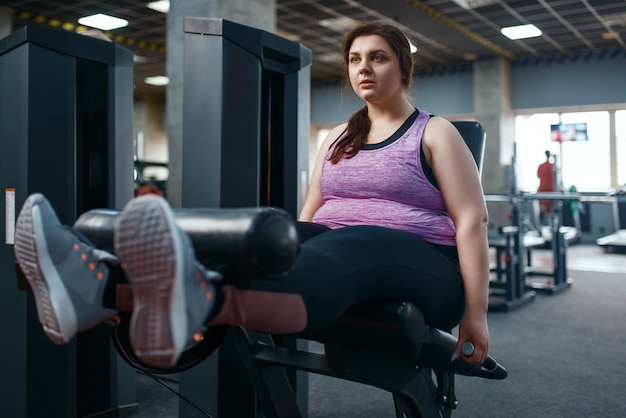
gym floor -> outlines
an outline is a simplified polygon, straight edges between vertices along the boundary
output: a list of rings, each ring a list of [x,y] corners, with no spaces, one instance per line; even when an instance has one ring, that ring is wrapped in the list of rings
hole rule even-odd
[[[456,382],[459,407],[452,415],[456,418],[520,418],[623,417],[626,410],[626,397],[623,392],[626,385],[626,359],[623,354],[626,342],[626,254],[606,253],[598,246],[586,244],[574,244],[567,249],[568,276],[573,280],[572,288],[553,295],[539,293],[533,302],[515,311],[489,313],[491,341],[490,353],[509,370],[509,377],[501,382],[458,376]],[[391,395],[379,389],[327,377],[310,374],[309,379],[309,418],[395,418]],[[146,375],[137,374],[137,394],[139,406],[124,416],[134,418],[178,417],[178,397]],[[533,250],[533,265],[551,267],[551,250]],[[168,381],[169,386],[177,387],[176,381]]]

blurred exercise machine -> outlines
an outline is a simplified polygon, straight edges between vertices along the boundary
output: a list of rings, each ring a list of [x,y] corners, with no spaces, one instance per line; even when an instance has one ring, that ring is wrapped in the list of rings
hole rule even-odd
[[[614,191],[610,196],[613,197],[613,217],[615,224],[615,233],[598,238],[596,244],[604,248],[605,252],[626,252],[626,185],[624,185]]]
[[[561,225],[564,202],[579,202],[580,196],[576,193],[537,193],[531,194],[521,193],[509,195],[486,195],[486,202],[510,202],[512,226],[502,228],[496,233],[490,233],[489,244],[496,252],[495,264],[492,269],[495,273],[495,279],[490,282],[491,293],[494,297],[489,309],[496,310],[511,310],[524,306],[535,298],[535,290],[551,294],[558,293],[569,288],[573,281],[567,277],[567,235],[572,230]],[[547,241],[543,236],[530,231],[523,220],[522,207],[532,207],[537,200],[550,200],[555,202],[553,215],[549,227],[551,240]],[[540,268],[532,264],[532,251],[536,248],[543,248],[547,243],[552,252],[552,269]]]
[[[119,45],[58,29],[25,27],[0,40],[0,189],[4,201],[0,208],[4,245],[0,245],[0,304],[2,311],[0,318],[0,371],[4,385],[0,395],[3,416],[18,418],[96,416],[114,414],[135,404],[134,371],[116,355],[106,326],[101,326],[80,335],[65,346],[55,346],[41,331],[32,297],[18,290],[12,277],[16,269],[13,248],[13,236],[16,213],[30,193],[43,192],[55,207],[61,221],[71,225],[81,213],[99,207],[120,207],[133,196],[132,172],[133,54]]]

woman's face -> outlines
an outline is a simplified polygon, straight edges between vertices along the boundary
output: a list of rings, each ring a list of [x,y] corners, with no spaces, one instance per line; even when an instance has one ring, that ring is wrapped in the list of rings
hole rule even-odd
[[[400,67],[398,57],[385,39],[378,35],[366,35],[355,38],[350,47],[348,58],[348,73],[351,85],[356,94],[364,100],[372,103],[404,94],[404,87],[402,83],[403,76]]]

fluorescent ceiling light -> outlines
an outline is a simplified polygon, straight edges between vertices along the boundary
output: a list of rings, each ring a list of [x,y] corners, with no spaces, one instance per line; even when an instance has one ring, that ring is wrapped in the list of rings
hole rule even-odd
[[[626,13],[617,13],[615,14],[603,15],[602,17],[607,26],[626,26]]]
[[[515,40],[528,38],[542,36],[542,31],[535,26],[531,24],[517,26],[507,27],[501,29],[501,33],[506,36],[510,39]]]
[[[328,28],[335,30],[339,32],[344,32],[356,25],[357,21],[351,18],[343,16],[345,17],[332,18],[320,20],[318,23],[322,26]]]
[[[169,84],[169,78],[166,76],[152,76],[150,77],[146,77],[144,80],[145,83],[150,85],[159,86],[164,86],[168,84]]]
[[[129,21],[123,19],[103,14],[96,14],[94,15],[88,16],[78,19],[78,23],[82,25],[88,26],[107,31],[127,26]]]
[[[153,1],[148,3],[147,6],[148,8],[164,13],[168,13],[169,11],[170,5],[170,1],[168,0],[160,0],[158,1]]]
[[[463,53],[463,58],[468,61],[474,61],[478,59],[478,55],[475,53],[465,53],[464,55]]]
[[[338,52],[334,52],[330,53],[324,54],[317,56],[317,59],[323,62],[328,63],[341,63],[343,58],[342,54]]]
[[[602,33],[602,38],[606,40],[615,39],[619,39],[619,33],[614,31],[610,31]]]
[[[467,10],[475,9],[481,7],[496,3],[498,1],[496,0],[451,0],[455,3],[461,7]]]

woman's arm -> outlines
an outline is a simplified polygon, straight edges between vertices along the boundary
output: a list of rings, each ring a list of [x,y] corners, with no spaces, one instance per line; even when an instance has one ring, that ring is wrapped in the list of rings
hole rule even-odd
[[[447,208],[456,227],[456,238],[460,267],[465,288],[465,311],[459,327],[459,339],[455,352],[459,357],[461,344],[467,340],[475,346],[474,354],[465,358],[470,362],[483,363],[488,353],[489,339],[487,318],[489,287],[489,268],[487,232],[488,224],[488,214],[479,175],[475,161],[469,149],[455,127],[443,118],[433,117],[426,126],[424,136],[424,150],[426,159],[432,168]]]
[[[314,214],[324,203],[321,194],[320,187],[322,172],[322,166],[329,149],[332,144],[346,128],[347,124],[344,123],[332,129],[324,140],[318,152],[314,169],[310,181],[306,199],[299,216],[297,220],[304,222],[311,222]]]

